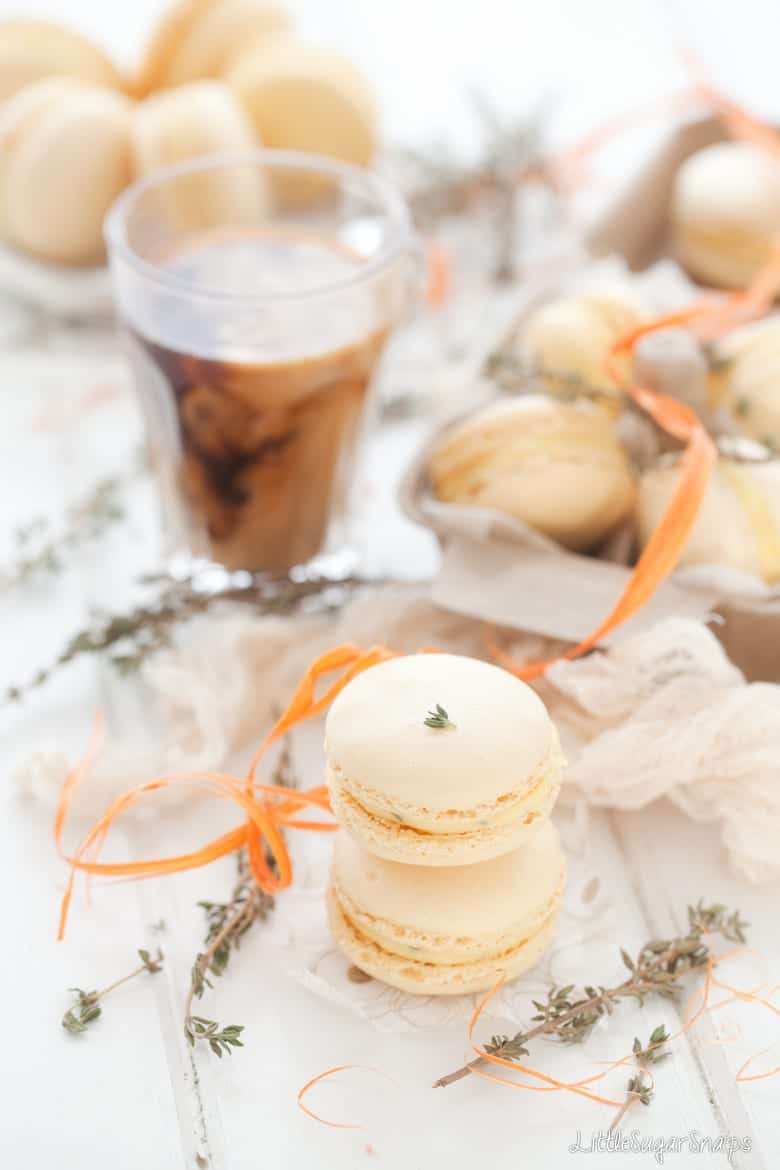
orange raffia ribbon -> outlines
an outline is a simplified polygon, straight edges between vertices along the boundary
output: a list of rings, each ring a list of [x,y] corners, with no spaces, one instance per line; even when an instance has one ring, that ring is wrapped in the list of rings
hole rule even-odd
[[[452,262],[450,252],[440,241],[431,240],[427,243],[426,250],[427,284],[425,294],[426,300],[431,307],[438,308],[442,306],[447,299],[450,292],[452,280]]]
[[[363,1066],[349,1065],[339,1065],[325,1070],[311,1078],[302,1086],[297,1095],[297,1103],[300,1109],[308,1116],[319,1123],[331,1128],[344,1129],[356,1129],[361,1127],[357,1124],[331,1121],[320,1116],[312,1111],[304,1102],[304,1097],[316,1084],[337,1073],[354,1069]]]
[[[392,1081],[392,1078],[381,1070],[373,1067],[355,1064],[345,1064],[332,1067],[325,1070],[309,1079],[300,1089],[297,1095],[297,1105],[310,1118],[327,1127],[339,1129],[358,1129],[362,1128],[361,1124],[331,1121],[318,1115],[304,1103],[304,1098],[314,1086],[332,1076],[341,1072],[356,1070],[373,1073]]]
[[[323,785],[299,793],[280,786],[256,783],[255,772],[266,749],[292,727],[322,712],[354,676],[395,654],[381,645],[366,651],[349,642],[324,653],[310,665],[289,704],[258,749],[245,779],[210,771],[173,772],[127,790],[114,799],[100,820],[90,829],[73,855],[62,852],[61,838],[72,794],[86,773],[99,748],[102,732],[102,716],[97,722],[84,757],[70,772],[63,786],[54,820],[54,840],[71,869],[60,909],[58,938],[63,938],[77,873],[125,878],[147,878],[197,868],[246,846],[250,869],[259,888],[272,895],[290,885],[293,871],[282,832],[283,827],[320,832],[334,831],[337,827],[332,821],[300,820],[297,814],[312,807],[330,813],[327,791]],[[179,784],[198,785],[220,799],[232,800],[245,812],[247,821],[198,849],[188,853],[142,861],[115,863],[98,861],[98,855],[113,822],[143,795]],[[333,671],[342,671],[319,698],[315,697],[318,682]],[[274,862],[271,866],[266,857],[266,846]]]

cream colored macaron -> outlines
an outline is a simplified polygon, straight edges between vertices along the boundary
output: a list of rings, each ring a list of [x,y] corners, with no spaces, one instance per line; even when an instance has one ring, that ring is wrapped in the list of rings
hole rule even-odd
[[[726,287],[745,287],[769,257],[780,232],[780,162],[755,146],[740,142],[723,142],[699,151],[685,161],[677,173],[670,210],[673,246],[678,259],[695,278],[707,284]]]
[[[86,82],[113,88],[122,88],[123,80],[108,56],[96,45],[76,31],[50,21],[21,19],[0,21],[0,102],[32,82],[55,76],[70,76]]]
[[[0,104],[0,238],[8,239],[5,211],[6,176],[15,153],[27,132],[37,124],[40,116],[56,102],[64,100],[81,85],[76,79],[64,77],[43,80],[27,86],[8,100]]]
[[[64,79],[49,79],[26,87],[0,106],[0,231],[7,242],[39,258],[64,264],[83,265],[101,262],[104,252],[102,225],[107,209],[131,179],[130,144],[131,102],[116,92]]]
[[[519,336],[519,353],[534,370],[544,375],[550,390],[564,389],[573,381],[583,382],[589,388],[602,390],[611,398],[619,393],[606,372],[605,365],[610,349],[614,343],[641,323],[644,313],[636,297],[628,290],[596,290],[547,302],[531,313],[524,323]]]
[[[741,337],[732,339],[730,359],[724,352],[723,357],[727,364],[725,401],[737,420],[741,431],[780,454],[780,318],[775,317],[740,331]]]
[[[377,110],[369,85],[351,62],[337,54],[313,48],[291,39],[280,39],[267,48],[249,54],[240,60],[228,79],[246,108],[260,138],[266,147],[314,152],[361,166],[371,163],[377,144]],[[316,183],[308,176],[289,174],[282,188],[284,196],[291,201],[316,195],[323,181]]]
[[[174,87],[191,81],[222,76],[250,48],[258,47],[289,30],[290,22],[287,12],[280,5],[259,0],[177,0],[163,15],[148,44],[139,74],[137,86],[140,95],[146,95],[157,89]]]
[[[343,832],[337,835],[328,898],[329,921],[335,940],[354,965],[370,975],[402,990],[431,995],[470,993],[492,987],[500,977],[514,978],[538,962],[553,934],[565,878],[565,863],[556,829],[547,820],[524,847],[468,867],[436,868],[404,864],[376,857]]]
[[[635,499],[635,480],[630,461],[617,435],[612,415],[601,406],[584,399],[566,403],[544,395],[527,395],[487,408],[446,430],[429,457],[428,472],[433,492],[441,501],[494,509],[516,518],[572,550],[586,550],[600,543],[632,511]]]
[[[780,579],[780,459],[744,462],[721,456],[707,490],[698,515],[680,559],[680,565],[727,565],[773,584]],[[680,477],[679,458],[667,455],[642,475],[639,488],[638,513],[640,542],[644,547],[663,514]]]
[[[151,174],[161,168],[211,153],[248,151],[256,146],[254,131],[245,112],[230,89],[220,81],[200,81],[156,94],[139,103],[134,112],[131,135],[134,171],[139,177]],[[237,166],[203,171],[181,177],[159,191],[158,198],[165,201],[167,215],[179,224],[190,228],[245,224],[255,227],[268,203],[267,187],[258,168]]]
[[[425,654],[400,657],[373,667],[353,680],[334,701],[326,721],[326,780],[335,817],[369,850],[387,859],[430,866],[471,864],[508,851],[527,840],[551,811],[559,790],[562,760],[557,733],[539,697],[526,685],[501,668],[471,658],[446,654]],[[436,718],[437,706],[447,712],[448,720]]]

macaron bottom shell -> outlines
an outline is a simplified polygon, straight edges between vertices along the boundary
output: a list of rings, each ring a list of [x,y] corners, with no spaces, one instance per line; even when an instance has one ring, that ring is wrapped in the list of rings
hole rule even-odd
[[[361,933],[344,912],[335,887],[331,885],[327,897],[328,916],[331,930],[338,945],[355,966],[367,974],[400,990],[425,995],[450,995],[467,994],[488,989],[500,978],[513,979],[533,967],[539,960],[552,939],[558,915],[559,899],[540,927],[517,941],[514,945],[495,955],[458,963],[441,963],[412,958],[385,948]]]
[[[750,225],[746,224],[741,232],[703,228],[699,225],[685,223],[677,226],[673,238],[673,251],[683,267],[696,279],[703,284],[726,288],[744,288],[772,255],[772,240],[752,231]]]

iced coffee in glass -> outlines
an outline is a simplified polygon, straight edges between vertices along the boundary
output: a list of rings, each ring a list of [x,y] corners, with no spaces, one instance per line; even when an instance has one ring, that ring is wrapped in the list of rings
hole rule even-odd
[[[130,188],[110,212],[106,228],[115,295],[145,418],[150,454],[160,485],[168,553],[204,558],[232,569],[282,573],[346,546],[345,520],[352,467],[373,373],[402,308],[409,282],[411,235],[405,204],[391,186],[369,172],[305,154],[262,151],[240,156],[213,156],[164,171]]]

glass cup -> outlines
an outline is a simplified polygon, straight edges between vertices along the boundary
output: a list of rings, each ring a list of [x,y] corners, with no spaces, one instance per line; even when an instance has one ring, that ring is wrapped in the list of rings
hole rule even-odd
[[[160,486],[165,541],[169,557],[205,558],[224,567],[281,574],[321,556],[345,551],[348,490],[372,375],[406,299],[413,267],[413,235],[405,202],[392,186],[373,173],[302,152],[259,151],[238,155],[212,155],[163,170],[127,189],[109,212],[105,228],[116,301],[144,414],[150,455]]]

